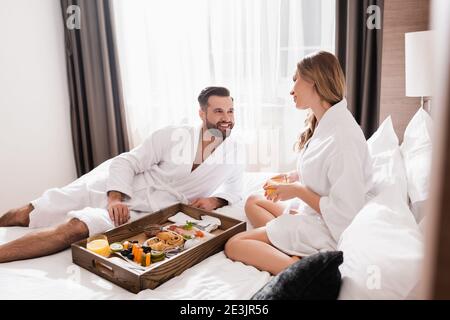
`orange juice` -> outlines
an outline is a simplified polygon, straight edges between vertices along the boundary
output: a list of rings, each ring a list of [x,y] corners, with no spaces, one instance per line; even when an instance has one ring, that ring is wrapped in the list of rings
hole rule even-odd
[[[272,178],[266,182],[268,187],[266,190],[266,192],[268,196],[271,196],[275,190],[275,189],[270,188],[271,185],[283,184],[287,183],[287,181],[286,177],[282,176],[284,177],[278,177]]]
[[[106,237],[107,236],[95,236],[97,237],[89,238],[88,240],[86,248],[90,251],[91,251],[105,257],[109,257],[109,256],[111,252],[109,245],[109,243]]]

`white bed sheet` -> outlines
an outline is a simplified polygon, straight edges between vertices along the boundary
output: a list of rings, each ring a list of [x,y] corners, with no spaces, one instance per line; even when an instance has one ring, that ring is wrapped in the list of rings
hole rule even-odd
[[[98,299],[248,299],[270,280],[271,276],[268,272],[262,272],[253,267],[245,265],[239,262],[234,262],[227,258],[222,251],[208,258],[157,288],[153,290],[143,290],[138,294],[134,294],[72,263],[71,250],[67,250],[50,256],[22,261],[0,264],[0,299],[83,299],[87,300]],[[247,195],[260,189],[262,183],[271,173],[246,173],[244,178],[245,188],[244,200]],[[27,228],[13,227],[15,228],[0,228],[0,244],[13,240],[31,231]],[[235,205],[222,208],[216,211],[246,221],[243,205],[244,201]],[[106,169],[106,163],[82,178],[93,179],[96,173]]]

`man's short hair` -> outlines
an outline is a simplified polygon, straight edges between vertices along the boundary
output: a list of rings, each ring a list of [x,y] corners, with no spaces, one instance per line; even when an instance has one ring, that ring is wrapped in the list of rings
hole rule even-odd
[[[230,92],[227,88],[223,87],[208,87],[204,89],[203,89],[199,95],[198,97],[198,101],[201,108],[204,112],[207,108],[208,104],[208,100],[210,96],[230,97]]]

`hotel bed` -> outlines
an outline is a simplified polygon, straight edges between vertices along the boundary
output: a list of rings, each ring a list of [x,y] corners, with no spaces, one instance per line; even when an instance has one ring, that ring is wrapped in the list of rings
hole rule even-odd
[[[376,187],[370,201],[363,207],[349,227],[343,232],[337,249],[344,252],[344,262],[340,267],[342,283],[339,299],[413,299],[417,297],[423,253],[423,238],[420,226],[425,221],[424,204],[428,195],[431,154],[431,119],[425,111],[419,110],[406,129],[401,147],[391,119],[387,118],[368,142],[370,152],[374,162],[374,180]],[[73,264],[70,249],[56,254],[36,259],[0,264],[0,299],[249,299],[272,278],[270,274],[244,264],[227,259],[222,251],[208,258],[153,290],[146,290],[133,294]],[[273,173],[244,173],[244,199],[250,194],[261,190],[261,186]],[[0,228],[0,243],[5,243],[30,232],[28,228]],[[242,220],[246,220],[243,201],[235,205],[222,208],[217,212]],[[107,162],[85,175],[83,179],[95,179],[96,175],[107,169]]]
[[[154,290],[144,290],[138,294],[134,294],[92,273],[73,264],[70,250],[66,250],[57,254],[40,258],[3,264],[0,264],[0,299],[149,299],[248,299],[269,281],[271,277],[270,273],[260,271],[255,268],[227,259],[223,251],[210,257],[160,286]],[[246,194],[256,191],[271,174],[267,173],[245,173],[245,186]],[[27,228],[14,227],[12,228],[0,228],[0,243],[5,243],[32,231]],[[216,210],[220,213],[246,221],[242,202],[233,206],[229,206]],[[106,169],[107,162],[92,171],[84,178],[95,179],[95,175]]]

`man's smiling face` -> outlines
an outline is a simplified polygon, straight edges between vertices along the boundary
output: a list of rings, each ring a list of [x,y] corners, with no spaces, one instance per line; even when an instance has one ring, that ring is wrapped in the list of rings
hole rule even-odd
[[[225,97],[212,95],[208,99],[207,107],[205,111],[200,109],[200,117],[202,118],[204,127],[205,128],[213,132],[218,130],[222,133],[223,139],[229,136],[234,126],[234,110],[233,101],[230,96]]]

